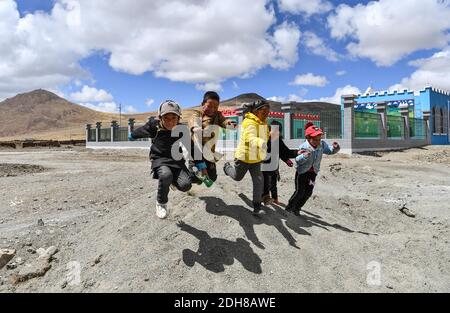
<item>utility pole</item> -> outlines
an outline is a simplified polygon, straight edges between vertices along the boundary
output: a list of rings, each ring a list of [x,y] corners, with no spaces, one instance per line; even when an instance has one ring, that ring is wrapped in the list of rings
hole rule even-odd
[[[121,119],[122,105],[123,104],[119,103],[119,127],[121,127]]]

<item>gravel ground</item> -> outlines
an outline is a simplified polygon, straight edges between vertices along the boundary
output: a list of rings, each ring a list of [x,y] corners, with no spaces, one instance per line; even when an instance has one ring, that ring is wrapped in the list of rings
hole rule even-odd
[[[150,178],[149,163],[146,150],[95,151],[82,148],[60,149],[0,150],[0,249],[16,249],[15,257],[0,271],[0,292],[450,292],[450,147],[429,146],[421,149],[351,156],[339,155],[324,158],[313,198],[307,203],[300,217],[285,213],[282,205],[263,207],[267,214],[261,218],[252,216],[249,205],[251,193],[250,176],[238,183],[224,176],[219,162],[219,179],[211,189],[197,185],[188,193],[170,192],[170,218],[162,221],[155,217],[156,181]],[[279,190],[282,202],[286,203],[293,190],[294,170],[282,164]]]

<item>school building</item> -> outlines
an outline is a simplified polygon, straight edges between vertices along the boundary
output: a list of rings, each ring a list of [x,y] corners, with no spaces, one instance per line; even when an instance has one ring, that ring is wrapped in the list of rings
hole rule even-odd
[[[346,95],[342,96],[341,106],[309,112],[305,111],[301,103],[288,103],[272,107],[269,118],[269,123],[273,120],[279,121],[282,126],[282,134],[288,146],[292,148],[298,147],[304,139],[304,125],[309,121],[313,122],[324,130],[325,140],[340,142],[343,153],[353,153],[369,151],[394,150],[431,145],[445,145],[450,144],[450,136],[449,125],[450,93],[430,87],[417,92],[412,91],[394,92],[377,92],[360,95]],[[93,128],[92,124],[86,125],[86,147],[91,148],[149,148],[148,140],[140,140],[136,142],[128,142],[127,138],[129,133],[141,125],[136,125],[135,120],[130,118],[127,127],[121,127],[115,120],[105,127],[98,121]],[[221,130],[218,136],[217,150],[231,151],[236,148],[240,134],[239,130]],[[244,117],[240,110],[223,108],[222,113],[240,125]]]
[[[356,128],[356,136],[363,137],[372,137],[377,134],[364,131],[362,117],[366,116],[366,127],[371,116],[364,113],[378,113],[380,106],[385,106],[386,110],[388,136],[403,138],[404,136],[403,132],[405,128],[398,122],[402,115],[408,118],[410,132],[409,137],[413,138],[426,136],[429,131],[431,145],[446,145],[450,144],[450,133],[449,129],[450,121],[450,93],[436,88],[428,87],[423,90],[417,91],[408,91],[388,93],[387,91],[383,92],[376,92],[372,94],[360,95],[354,99],[356,103],[354,107],[358,124]],[[429,120],[428,130],[423,120]]]

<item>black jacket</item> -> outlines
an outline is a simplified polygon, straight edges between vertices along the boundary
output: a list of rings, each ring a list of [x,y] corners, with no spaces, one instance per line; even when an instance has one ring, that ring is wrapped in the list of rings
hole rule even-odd
[[[131,136],[135,139],[150,138],[152,143],[149,156],[152,163],[151,168],[153,170],[161,166],[168,166],[174,168],[186,168],[185,159],[178,160],[174,160],[171,153],[173,145],[182,138],[182,134],[172,138],[172,132],[163,128],[159,119],[153,118],[143,126],[133,131]],[[179,151],[182,151],[181,146]]]
[[[298,153],[298,150],[290,150],[286,145],[281,137],[280,138],[274,141],[274,143],[278,142],[279,149],[278,153],[278,157],[285,162],[289,160],[289,159],[293,159],[297,157]],[[268,152],[267,159],[263,162],[266,163],[271,163],[272,143],[272,141],[270,137],[269,140],[267,144],[267,154]]]

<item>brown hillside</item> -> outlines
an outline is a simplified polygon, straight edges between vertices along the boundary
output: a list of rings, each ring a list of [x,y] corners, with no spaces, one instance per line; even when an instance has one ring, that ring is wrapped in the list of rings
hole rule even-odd
[[[32,139],[39,140],[58,140],[85,139],[85,125],[89,123],[95,126],[95,122],[102,122],[104,127],[109,127],[112,120],[119,120],[119,114],[105,113],[96,111],[70,102],[48,91],[42,89],[17,95],[0,103],[0,141]],[[291,104],[297,111],[313,113],[325,111],[339,111],[340,107],[331,103],[317,102],[302,103],[295,102]],[[254,93],[247,93],[221,102],[221,106],[225,108],[239,107],[244,103],[252,102],[264,98]],[[136,118],[136,124],[140,125],[146,122],[148,117],[156,115],[155,111],[130,115],[122,114],[122,126],[127,126],[127,120],[131,117]],[[183,121],[186,122],[190,117],[195,108],[183,110]],[[272,111],[280,111],[283,105],[279,102],[270,101]]]
[[[70,102],[46,90],[36,90],[31,92],[17,95],[0,103],[0,140],[10,140],[31,138],[36,139],[84,139],[84,130],[87,123],[103,122],[105,126],[109,126],[110,121],[115,119],[119,121],[119,115],[115,114],[99,112]],[[134,115],[138,123],[146,120],[152,113]],[[126,125],[126,121],[131,115],[122,115],[122,125]]]
[[[291,102],[287,104],[283,104],[280,102],[273,101],[269,101],[272,111],[281,111],[281,107],[289,105],[299,112],[312,113],[317,113],[325,111],[340,111],[340,106],[331,103],[323,102]],[[244,103],[250,103],[259,100],[264,99],[263,97],[255,93],[246,93],[238,96],[221,102],[221,106],[226,107],[236,107],[241,105]]]

